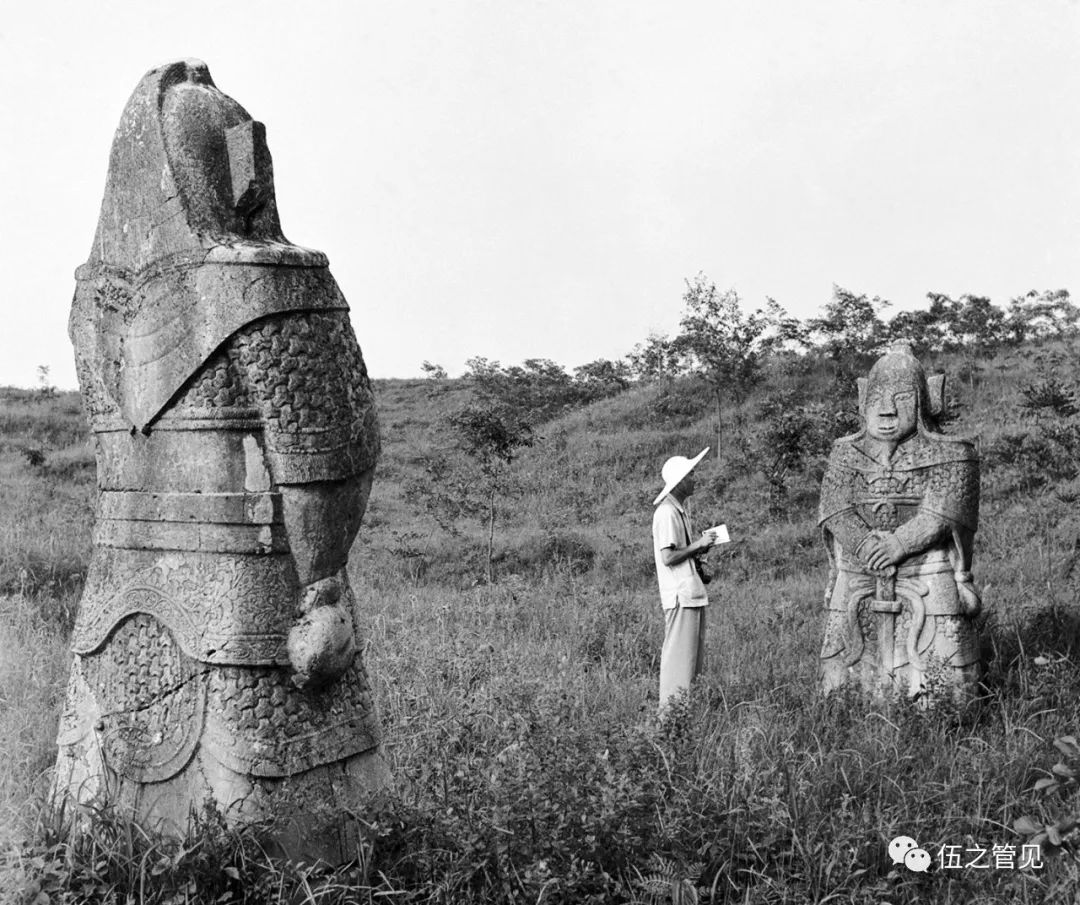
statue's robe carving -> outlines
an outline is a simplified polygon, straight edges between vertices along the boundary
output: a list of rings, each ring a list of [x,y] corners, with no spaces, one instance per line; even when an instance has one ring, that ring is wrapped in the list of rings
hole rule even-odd
[[[164,830],[183,833],[190,812],[212,802],[232,823],[262,819],[275,801],[294,795],[305,813],[344,810],[389,779],[367,674],[355,644],[354,601],[344,567],[367,501],[380,444],[373,395],[345,302],[321,253],[290,244],[281,233],[263,127],[214,86],[204,63],[186,60],[147,73],[128,103],[114,142],[99,226],[90,260],[78,270],[70,327],[85,409],[96,441],[99,493],[94,550],[73,636],[74,663],[59,735],[58,791],[84,803],[105,792]],[[312,612],[323,618],[333,655],[299,665],[291,640],[306,642]],[[300,829],[308,853],[333,860],[348,857],[348,840],[317,838]]]
[[[869,378],[887,393],[915,394],[917,418],[914,430],[888,451],[866,429],[834,442],[822,485],[819,519],[830,558],[824,638],[821,654],[824,688],[831,689],[850,683],[876,694],[892,689],[916,696],[943,691],[960,694],[971,690],[979,674],[978,638],[973,621],[980,604],[971,577],[972,545],[978,521],[979,465],[973,443],[935,432],[933,419],[943,402],[943,378],[928,380],[906,346],[884,357]],[[876,538],[890,538],[895,562],[883,570],[869,567],[866,552]],[[867,381],[859,382],[865,418]]]

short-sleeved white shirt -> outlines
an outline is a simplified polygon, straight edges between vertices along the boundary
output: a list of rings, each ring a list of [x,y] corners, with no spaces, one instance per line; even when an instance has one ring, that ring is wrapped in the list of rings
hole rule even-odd
[[[662,606],[665,610],[677,607],[701,607],[709,604],[707,593],[693,560],[689,558],[674,566],[668,566],[663,562],[662,549],[688,546],[693,535],[693,531],[688,514],[673,496],[667,495],[657,506],[654,512],[652,527],[655,563]]]

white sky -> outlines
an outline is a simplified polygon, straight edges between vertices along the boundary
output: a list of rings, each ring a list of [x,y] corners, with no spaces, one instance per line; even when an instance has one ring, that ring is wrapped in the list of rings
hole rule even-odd
[[[76,266],[86,260],[95,229],[112,135],[127,97],[147,69],[171,59],[193,56],[206,60],[217,85],[266,125],[284,231],[292,241],[328,252],[373,376],[415,376],[426,358],[459,373],[466,358],[479,354],[508,363],[545,356],[570,367],[601,357],[620,357],[650,332],[677,328],[685,279],[701,271],[755,308],[770,294],[800,318],[812,315],[830,296],[832,283],[889,298],[897,309],[923,306],[926,291],[987,294],[1000,305],[1032,288],[1080,288],[1080,6],[1073,0],[780,0],[473,2],[130,2],[11,2],[0,19],[0,274],[0,384],[33,385],[43,363],[61,388],[76,385],[66,325]]]

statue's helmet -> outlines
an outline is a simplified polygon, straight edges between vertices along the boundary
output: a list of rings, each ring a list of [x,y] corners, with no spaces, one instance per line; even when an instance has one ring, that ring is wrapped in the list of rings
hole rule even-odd
[[[872,367],[867,378],[858,380],[860,410],[865,417],[868,402],[880,396],[893,397],[897,394],[913,392],[916,397],[916,408],[918,423],[921,428],[936,427],[936,419],[943,409],[944,397],[944,377],[940,375],[928,379],[926,373],[907,341],[899,341],[892,344],[881,358]]]
[[[98,229],[84,275],[101,266],[137,281],[152,270],[205,262],[326,267],[325,255],[290,243],[283,235],[277,209],[272,162],[263,125],[255,121],[240,104],[217,88],[204,61],[188,58],[157,67],[145,75],[129,99],[114,138]]]

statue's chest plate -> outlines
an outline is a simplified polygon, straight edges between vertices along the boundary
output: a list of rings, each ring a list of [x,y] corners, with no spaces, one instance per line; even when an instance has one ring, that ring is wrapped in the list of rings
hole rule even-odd
[[[914,516],[927,487],[927,477],[925,469],[881,469],[856,473],[854,498],[857,509],[867,523],[877,530],[892,531]]]

